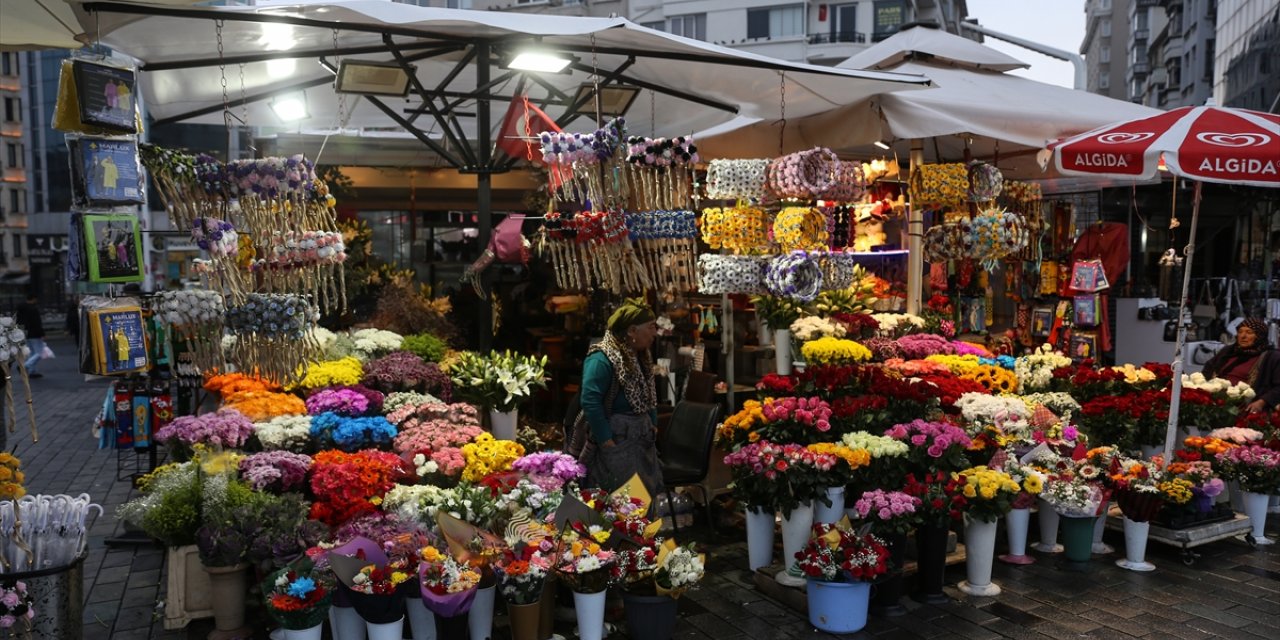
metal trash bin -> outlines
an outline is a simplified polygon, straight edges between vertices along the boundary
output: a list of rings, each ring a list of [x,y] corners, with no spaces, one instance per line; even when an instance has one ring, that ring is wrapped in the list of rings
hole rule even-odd
[[[25,583],[33,601],[34,613],[31,637],[38,639],[83,640],[83,611],[84,605],[83,568],[87,554],[79,557],[69,565],[34,571],[0,574],[0,581],[10,581],[19,580]],[[0,639],[24,638],[26,631],[20,623],[7,629],[0,629]]]

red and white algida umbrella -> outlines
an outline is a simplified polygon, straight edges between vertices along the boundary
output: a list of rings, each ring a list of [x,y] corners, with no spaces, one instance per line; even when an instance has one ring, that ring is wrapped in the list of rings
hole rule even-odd
[[[1177,108],[1155,116],[1113,124],[1048,144],[1056,169],[1065,174],[1104,176],[1119,178],[1150,179],[1158,173],[1162,159],[1169,172],[1195,181],[1192,216],[1185,256],[1179,327],[1175,344],[1171,400],[1164,453],[1164,460],[1170,460],[1176,437],[1187,325],[1190,319],[1186,308],[1203,182],[1208,182],[1280,188],[1280,116],[1249,110],[1217,107],[1211,103],[1205,106]]]
[[[1280,187],[1280,116],[1249,110],[1203,106],[1179,108],[1151,117],[1108,125],[1092,131],[1051,143],[1048,148],[1052,151],[1056,168],[1064,174],[1095,175],[1149,179],[1156,175],[1162,157],[1169,171],[1175,175],[1199,181],[1271,187]]]

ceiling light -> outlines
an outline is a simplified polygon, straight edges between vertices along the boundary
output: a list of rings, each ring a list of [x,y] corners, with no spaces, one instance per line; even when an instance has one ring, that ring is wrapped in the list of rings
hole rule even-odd
[[[258,45],[268,51],[287,51],[297,45],[293,26],[285,23],[261,22],[261,33],[257,41]]]
[[[624,115],[639,94],[640,88],[622,85],[602,85],[600,89],[600,115],[617,117]],[[595,95],[595,85],[591,83],[583,83],[579,87],[572,104],[578,105],[572,112],[586,116],[594,116],[596,112]]]
[[[874,141],[875,146],[883,150],[889,150],[891,146],[881,140]]]
[[[346,93],[403,97],[408,94],[410,86],[409,72],[416,73],[416,66],[408,65],[409,73],[397,62],[383,61],[351,60],[343,59],[340,65],[335,82],[335,92]]]
[[[302,120],[309,117],[305,93],[301,92],[295,92],[277,96],[270,101],[270,107],[281,121],[290,122]]]
[[[290,58],[281,58],[277,59],[268,60],[266,69],[270,78],[283,78],[292,75],[298,65],[296,59]]]
[[[573,62],[572,58],[557,55],[549,53],[532,51],[526,51],[520,53],[508,63],[507,68],[515,70],[549,73],[558,73],[562,71]]]

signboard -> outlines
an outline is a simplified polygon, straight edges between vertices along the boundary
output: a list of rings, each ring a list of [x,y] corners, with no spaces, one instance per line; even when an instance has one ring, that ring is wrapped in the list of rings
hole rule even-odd
[[[873,35],[873,41],[880,41],[897,32],[906,19],[906,4],[904,0],[877,0],[874,4]]]
[[[49,265],[56,264],[59,260],[59,253],[66,250],[67,238],[66,234],[27,234],[26,243],[28,262],[32,265]]]

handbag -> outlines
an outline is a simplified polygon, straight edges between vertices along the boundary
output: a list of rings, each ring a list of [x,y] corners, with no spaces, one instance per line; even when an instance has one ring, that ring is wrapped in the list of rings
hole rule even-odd
[[[1079,292],[1092,293],[1105,289],[1110,287],[1100,259],[1091,259],[1089,260],[1075,260],[1072,266],[1071,288]]]
[[[1192,311],[1192,317],[1198,324],[1205,325],[1212,321],[1218,314],[1217,308],[1213,301],[1209,281],[1207,280],[1203,283],[1200,296]]]
[[[1191,362],[1195,365],[1203,366],[1211,359],[1225,346],[1222,342],[1212,341],[1206,341],[1197,344],[1191,355]]]
[[[1178,329],[1177,320],[1172,319],[1165,321],[1162,338],[1164,342],[1176,342]],[[1200,325],[1193,320],[1187,325],[1187,341],[1191,341],[1198,338],[1200,330]]]

